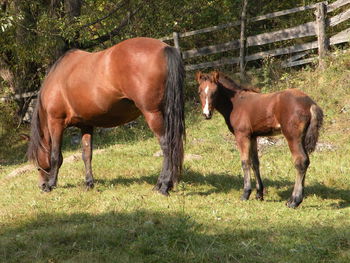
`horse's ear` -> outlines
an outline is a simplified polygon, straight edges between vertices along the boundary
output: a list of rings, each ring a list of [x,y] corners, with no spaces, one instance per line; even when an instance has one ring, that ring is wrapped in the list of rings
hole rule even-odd
[[[200,71],[196,72],[195,77],[195,78],[198,83],[200,83],[201,78],[202,74],[202,73],[203,72]]]
[[[219,72],[217,71],[213,71],[211,74],[211,78],[214,83],[218,83],[219,77]]]

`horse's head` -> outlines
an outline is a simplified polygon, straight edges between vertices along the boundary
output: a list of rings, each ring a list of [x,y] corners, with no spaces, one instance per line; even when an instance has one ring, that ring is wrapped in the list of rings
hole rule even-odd
[[[210,74],[206,74],[199,71],[199,72],[196,73],[196,79],[199,85],[198,92],[200,99],[202,107],[202,111],[206,119],[211,119],[212,115],[215,105],[217,95],[218,87],[219,72],[215,71],[211,72]]]

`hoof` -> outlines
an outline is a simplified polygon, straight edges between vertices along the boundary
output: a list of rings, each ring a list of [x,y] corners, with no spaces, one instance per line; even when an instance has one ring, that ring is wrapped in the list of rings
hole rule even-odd
[[[169,189],[170,191],[169,187],[159,184],[156,184],[153,189],[155,191],[156,191],[161,194],[165,196],[169,196],[170,195],[169,193]]]
[[[170,195],[168,191],[166,190],[159,189],[158,192],[164,196],[169,196]]]
[[[94,182],[92,181],[88,181],[84,184],[86,185],[86,190],[90,190],[94,188]]]
[[[257,192],[256,195],[256,200],[264,201],[262,200],[264,200],[263,193],[261,193]]]
[[[291,199],[287,201],[286,206],[290,208],[297,208],[300,204],[302,201],[302,200],[298,202],[294,200]]]
[[[159,191],[160,187],[160,184],[157,183],[153,188],[152,190],[155,191]]]
[[[245,201],[249,200],[249,199],[251,192],[252,191],[244,191],[240,199],[240,200]]]

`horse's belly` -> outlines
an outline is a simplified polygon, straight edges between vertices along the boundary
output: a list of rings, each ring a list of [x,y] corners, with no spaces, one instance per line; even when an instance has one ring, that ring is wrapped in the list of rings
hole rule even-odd
[[[135,119],[142,114],[140,111],[131,100],[124,99],[116,103],[102,107],[96,107],[96,105],[91,105],[89,111],[84,112],[80,112],[80,114],[74,114],[70,121],[70,125],[85,125],[101,127],[113,127],[127,123]]]
[[[258,130],[254,132],[253,133],[254,136],[273,136],[281,134],[281,129],[280,127],[276,128],[272,127],[274,128],[269,128]]]

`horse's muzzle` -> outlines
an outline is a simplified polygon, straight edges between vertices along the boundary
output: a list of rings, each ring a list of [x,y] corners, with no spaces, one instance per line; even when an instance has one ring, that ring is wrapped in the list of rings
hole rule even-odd
[[[203,113],[204,116],[206,120],[208,120],[212,118],[212,113],[210,112],[206,114]]]

